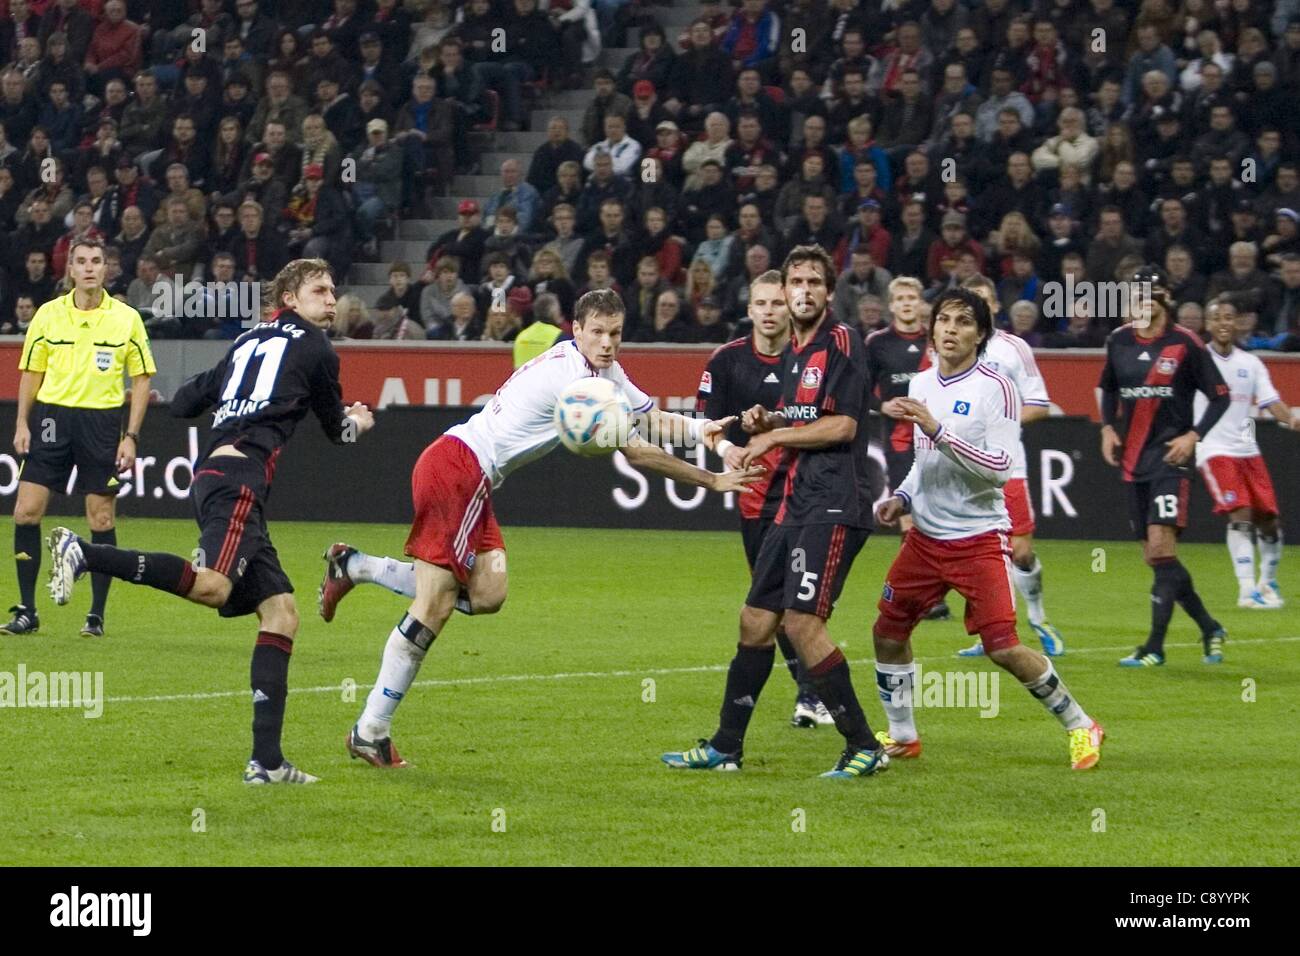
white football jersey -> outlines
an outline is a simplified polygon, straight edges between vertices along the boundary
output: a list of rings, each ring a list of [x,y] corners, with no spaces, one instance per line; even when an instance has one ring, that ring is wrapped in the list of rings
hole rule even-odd
[[[1230,390],[1231,402],[1228,409],[1205,437],[1196,445],[1196,460],[1198,467],[1211,457],[1219,456],[1238,457],[1253,457],[1261,454],[1255,437],[1252,408],[1255,404],[1262,409],[1280,400],[1263,361],[1257,356],[1234,346],[1227,356],[1222,355],[1213,344],[1207,348],[1215,360],[1215,364]],[[1198,391],[1195,395],[1194,418],[1198,421],[1209,401]]]
[[[1038,368],[1032,350],[1023,339],[1002,330],[996,330],[987,344],[982,363],[1012,381],[1016,387],[1023,405],[1050,406],[1050,401],[1044,380]],[[1018,435],[1013,455],[1013,469],[1012,478],[1027,478],[1027,454],[1022,440]]]
[[[609,369],[597,370],[590,365],[571,339],[557,345],[519,367],[503,384],[484,408],[464,423],[452,427],[446,433],[463,441],[474,453],[495,489],[513,470],[550,452],[560,441],[554,426],[554,414],[559,395],[573,382],[590,377],[608,378],[620,386],[635,412],[646,412],[652,407],[652,400],[629,379],[619,363],[615,362]]]
[[[941,539],[963,538],[991,531],[1009,531],[1010,525],[1001,487],[1012,477],[1014,448],[1019,439],[1020,398],[1012,381],[981,362],[959,375],[945,381],[935,365],[920,372],[910,381],[909,396],[923,403],[942,427],[933,440],[914,425],[914,464],[897,492],[909,508],[916,528],[928,536]]]

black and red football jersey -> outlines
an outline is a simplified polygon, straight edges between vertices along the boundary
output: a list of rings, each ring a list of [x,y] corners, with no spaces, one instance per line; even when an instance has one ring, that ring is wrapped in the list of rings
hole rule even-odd
[[[726,438],[737,445],[744,446],[750,437],[742,430],[739,419],[742,413],[755,405],[770,409],[776,408],[781,397],[780,355],[764,355],[755,350],[751,335],[732,341],[718,348],[710,358],[702,374],[697,395],[697,411],[712,420],[736,415],[738,420],[729,427]],[[783,497],[784,477],[781,449],[774,448],[758,461],[767,471],[762,479],[750,486],[751,490],[738,495],[741,517],[771,519],[775,517]]]
[[[923,328],[913,333],[901,332],[892,325],[870,333],[866,338],[865,346],[867,367],[866,392],[876,394],[882,404],[890,399],[907,396],[910,382],[918,372],[930,366],[928,332]],[[882,417],[881,443],[888,442],[894,451],[905,451],[911,448],[914,428],[910,423]]]
[[[1167,442],[1195,427],[1203,437],[1230,405],[1230,392],[1203,342],[1194,332],[1170,322],[1157,338],[1144,338],[1129,324],[1113,331],[1107,341],[1107,357],[1100,381],[1104,421],[1116,427],[1122,437],[1121,464],[1124,481],[1148,481],[1173,467],[1163,462]],[[1200,390],[1210,401],[1199,423],[1193,421],[1194,395]]]
[[[825,318],[816,333],[801,349],[792,338],[781,358],[782,396],[778,409],[791,427],[802,427],[830,414],[844,414],[861,423],[866,407],[866,368],[865,347],[861,336],[844,324]],[[797,525],[830,523],[859,528],[872,528],[872,502],[867,473],[869,436],[866,428],[858,427],[853,440],[818,449],[783,449],[783,460],[787,466],[784,499],[775,521],[780,524]]]

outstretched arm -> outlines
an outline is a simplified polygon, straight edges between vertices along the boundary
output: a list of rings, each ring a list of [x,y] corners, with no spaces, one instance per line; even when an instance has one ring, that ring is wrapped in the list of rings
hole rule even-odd
[[[657,445],[653,445],[634,435],[622,450],[629,463],[639,470],[652,472],[682,483],[703,487],[716,492],[744,491],[747,486],[761,477],[764,469],[752,466],[741,470],[716,473],[699,468],[669,453]]]

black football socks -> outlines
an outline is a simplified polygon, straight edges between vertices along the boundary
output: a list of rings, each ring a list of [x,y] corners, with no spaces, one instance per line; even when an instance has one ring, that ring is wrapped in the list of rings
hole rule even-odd
[[[36,582],[40,571],[42,550],[41,529],[39,524],[30,525],[14,524],[14,550],[17,580],[19,585],[21,606],[34,611]]]
[[[874,750],[878,747],[852,685],[848,663],[839,648],[835,648],[825,659],[809,669],[809,675],[816,693],[828,709],[833,718],[837,729],[845,739],[848,745],[856,750]]]
[[[1151,592],[1152,610],[1151,632],[1145,645],[1145,650],[1163,654],[1165,637],[1175,604],[1179,604],[1195,620],[1203,635],[1211,633],[1219,628],[1218,622],[1210,616],[1194,587],[1191,575],[1176,557],[1161,558],[1153,562],[1154,580]]]
[[[183,597],[188,595],[193,586],[196,573],[189,560],[166,552],[143,552],[130,549],[119,549],[109,544],[89,543],[81,538],[80,544],[93,581],[100,574],[137,584],[142,584]]]
[[[112,577],[100,572],[91,574],[92,592],[92,603],[89,614],[98,617],[102,623],[104,618],[106,604]],[[92,531],[91,539],[94,545],[116,546],[117,540],[115,528],[111,528],[105,531]]]
[[[729,667],[723,703],[720,711],[719,728],[709,743],[721,753],[732,754],[742,751],[745,733],[760,694],[771,672],[775,657],[775,646],[757,647],[738,644],[737,652]]]
[[[287,675],[293,642],[290,637],[266,631],[259,631],[252,655],[250,673],[250,685],[253,692],[253,748],[252,757],[268,770],[276,770],[285,761],[280,746],[287,694]]]

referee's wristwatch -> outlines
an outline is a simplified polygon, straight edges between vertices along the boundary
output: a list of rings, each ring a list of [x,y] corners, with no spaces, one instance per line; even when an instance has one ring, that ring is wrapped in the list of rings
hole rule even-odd
[[[124,438],[130,438],[137,447],[138,449],[140,437],[138,433],[128,431],[124,433]]]

